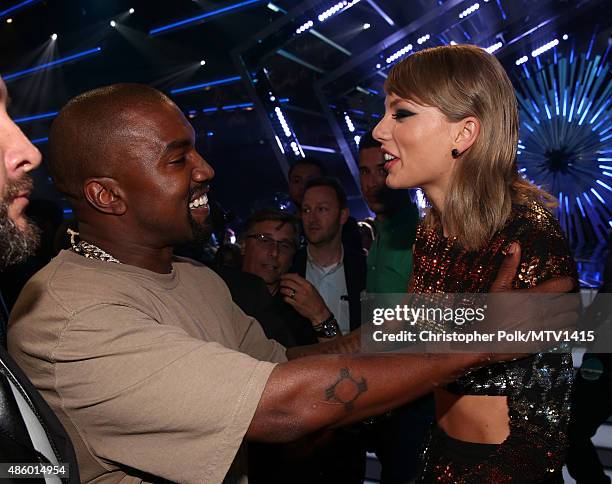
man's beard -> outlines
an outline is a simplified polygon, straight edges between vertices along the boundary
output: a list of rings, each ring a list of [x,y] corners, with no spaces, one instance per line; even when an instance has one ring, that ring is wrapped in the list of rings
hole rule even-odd
[[[212,233],[212,225],[210,221],[210,211],[209,215],[204,222],[201,224],[195,221],[190,212],[189,215],[189,221],[191,226],[193,237],[192,243],[199,244],[205,243],[209,241]]]
[[[13,220],[9,218],[8,211],[11,201],[15,198],[17,194],[26,190],[30,192],[32,185],[32,179],[28,176],[24,176],[17,181],[8,181],[6,187],[4,196],[0,201],[0,271],[8,266],[22,262],[35,253],[39,244],[40,238],[40,229],[33,223],[29,221],[24,229],[20,229]]]

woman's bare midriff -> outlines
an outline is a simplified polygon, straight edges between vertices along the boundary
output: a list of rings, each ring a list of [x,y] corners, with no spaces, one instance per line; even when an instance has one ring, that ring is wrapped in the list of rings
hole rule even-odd
[[[509,433],[509,423],[507,397],[499,396],[456,395],[443,389],[435,390],[436,414],[438,426],[454,439],[470,442],[493,444],[500,444],[506,439]]]

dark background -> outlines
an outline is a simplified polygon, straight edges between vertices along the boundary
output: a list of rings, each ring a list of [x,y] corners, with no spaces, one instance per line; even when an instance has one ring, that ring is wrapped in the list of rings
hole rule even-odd
[[[385,60],[408,42],[416,49],[451,43],[474,43],[484,48],[500,41],[503,46],[495,53],[520,89],[527,65],[531,72],[548,71],[548,82],[558,78],[557,61],[565,56],[578,72],[588,72],[588,62],[600,56],[595,79],[604,78],[597,90],[592,91],[586,101],[608,100],[597,121],[603,121],[589,146],[566,144],[567,132],[555,150],[529,139],[527,131],[520,136],[532,143],[518,159],[535,182],[569,198],[561,220],[579,260],[584,281],[597,284],[601,277],[599,265],[612,225],[610,209],[612,190],[612,171],[599,167],[612,165],[598,158],[610,158],[610,95],[612,91],[608,59],[612,13],[609,0],[492,0],[479,2],[451,0],[363,0],[320,23],[316,16],[337,2],[275,0],[254,2],[198,0],[56,0],[38,1],[0,0],[0,73],[5,77],[25,69],[100,46],[101,52],[31,74],[6,80],[12,99],[10,114],[16,119],[58,111],[71,97],[94,87],[120,82],[140,82],[150,84],[169,94],[191,120],[198,135],[198,149],[217,171],[212,190],[216,199],[236,216],[236,226],[256,206],[282,202],[286,186],[286,167],[297,158],[291,153],[281,154],[273,135],[284,139],[267,93],[273,93],[306,155],[319,157],[347,188],[352,213],[358,219],[369,215],[361,199],[354,171],[355,137],[372,128],[383,109],[385,73],[392,64]],[[44,153],[52,114],[42,119],[20,121],[20,126]],[[38,174],[35,197],[60,200],[43,168]],[[151,29],[210,12],[205,20],[151,36]],[[174,89],[238,76],[241,80],[173,95]],[[531,51],[557,37],[560,45],[535,59]],[[295,30],[310,19],[319,36],[308,32],[297,34]],[[477,2],[480,8],[461,19],[458,14]],[[514,62],[525,54],[529,59],[524,68]],[[355,131],[349,132],[344,115],[350,116]],[[598,201],[589,188],[595,187],[604,201]],[[591,194],[592,208],[588,205],[583,193]],[[428,33],[430,37],[420,45],[417,40]],[[583,201],[584,208],[577,206],[576,197]],[[552,84],[541,89],[562,89]],[[569,131],[578,127],[575,119]],[[230,7],[225,14],[217,10]]]

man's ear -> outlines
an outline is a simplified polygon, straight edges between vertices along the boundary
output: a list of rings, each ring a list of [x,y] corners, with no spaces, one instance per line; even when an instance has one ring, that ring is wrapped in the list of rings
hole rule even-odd
[[[244,239],[239,241],[240,252],[241,256],[245,257],[246,247],[246,243]]]
[[[344,225],[347,221],[349,217],[350,213],[348,208],[342,208],[340,214],[340,221],[341,225]]]
[[[97,210],[103,213],[118,215],[122,215],[127,211],[127,206],[124,194],[116,180],[109,177],[99,177],[95,178],[90,178],[85,181],[84,190],[84,194],[87,201],[91,205]]]
[[[457,149],[461,153],[463,153],[473,145],[479,135],[480,129],[480,122],[476,117],[470,116],[456,123],[456,128],[457,126],[453,147]]]

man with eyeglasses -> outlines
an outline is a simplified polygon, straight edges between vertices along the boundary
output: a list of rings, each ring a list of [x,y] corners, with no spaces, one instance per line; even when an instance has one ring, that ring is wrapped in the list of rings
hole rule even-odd
[[[273,311],[283,322],[292,335],[296,345],[312,344],[331,339],[322,330],[316,331],[317,325],[329,318],[331,314],[318,292],[309,282],[297,275],[292,276],[301,286],[299,294],[293,289],[284,287],[282,281],[284,275],[288,273],[298,247],[299,235],[299,223],[296,217],[288,213],[269,209],[254,213],[248,220],[240,240],[243,259],[242,271],[260,277],[265,283],[272,300]],[[264,320],[259,320],[269,337],[275,337],[267,331],[268,323]]]
[[[331,337],[326,337],[320,324],[334,317],[315,287],[308,281],[297,274],[288,274],[298,246],[299,234],[298,219],[289,213],[272,210],[263,210],[253,214],[247,222],[241,240],[243,259],[243,271],[260,277],[265,283],[271,297],[266,316],[255,315],[269,338],[274,338],[278,332],[276,321],[280,320],[289,331],[297,345],[307,345],[319,342],[329,341],[337,336],[337,329]],[[364,477],[365,450],[352,429],[339,429],[318,439],[309,440],[296,445],[249,443],[249,481],[255,484],[293,482],[305,483],[314,482],[362,483]],[[231,282],[224,278],[230,287],[230,291],[234,294]]]

